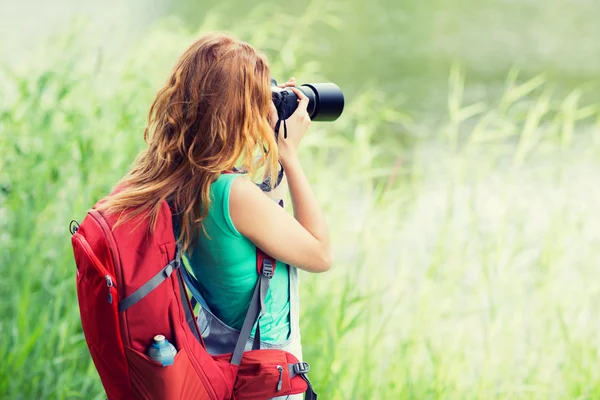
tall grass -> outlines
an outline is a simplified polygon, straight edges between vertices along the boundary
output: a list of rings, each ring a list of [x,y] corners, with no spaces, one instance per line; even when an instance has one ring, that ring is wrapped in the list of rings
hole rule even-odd
[[[331,174],[314,171],[317,180],[325,182],[319,197],[328,204],[338,251],[336,270],[329,276],[309,277],[305,287],[305,332],[319,344],[309,349],[307,358],[320,360],[319,370],[329,369],[323,380],[331,398],[492,399],[597,398],[600,375],[595,363],[598,355],[598,325],[593,321],[599,292],[595,281],[600,234],[595,223],[600,192],[595,184],[598,174],[598,104],[576,104],[584,90],[577,89],[562,99],[550,95],[552,85],[540,76],[520,83],[517,72],[509,73],[504,94],[493,104],[462,104],[464,74],[457,66],[450,72],[447,122],[436,133],[426,134],[411,149],[395,149],[403,167],[376,180],[362,161],[381,149],[375,140],[365,147],[365,131],[378,132],[382,119],[361,120],[354,129],[355,137],[346,143],[343,157],[327,164]],[[395,173],[399,174],[393,186],[387,185]]]
[[[553,95],[552,84],[542,75],[526,80],[509,71],[504,93],[493,103],[464,104],[465,74],[457,64],[449,72],[448,110],[440,127],[432,130],[397,108],[383,89],[370,88],[349,99],[343,118],[332,124],[314,124],[302,148],[302,160],[330,222],[336,255],[335,270],[323,275],[302,274],[302,327],[306,361],[310,362],[316,387],[323,399],[591,399],[600,397],[599,339],[596,317],[600,298],[598,205],[600,190],[597,185],[600,156],[600,104],[587,101],[585,86],[563,96]],[[109,190],[143,146],[142,133],[149,102],[176,56],[195,34],[168,24],[158,27],[127,56],[116,58],[86,48],[74,35],[54,44],[54,56],[26,71],[0,70],[0,131],[0,316],[0,397],[14,399],[53,398],[102,398],[102,389],[87,351],[79,321],[74,282],[74,265],[67,226]],[[299,62],[307,52],[300,39],[286,43],[287,54],[273,63],[275,75],[315,76],[319,65]],[[276,22],[255,24],[250,15],[248,25],[238,26],[238,34],[266,50],[279,48]],[[220,27],[217,17],[205,21],[201,31]]]

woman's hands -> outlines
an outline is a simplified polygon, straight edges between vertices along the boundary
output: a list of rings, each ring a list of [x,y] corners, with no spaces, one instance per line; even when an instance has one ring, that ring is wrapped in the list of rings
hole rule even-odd
[[[303,92],[295,87],[296,82],[293,76],[287,83],[278,86],[283,88],[288,87],[295,93],[298,98],[298,105],[296,111],[286,120],[287,138],[280,134],[278,138],[279,159],[284,167],[289,162],[296,159],[297,155],[297,150],[302,138],[308,129],[311,123],[307,110],[309,99],[305,96]],[[278,120],[277,111],[271,102],[271,116],[272,126],[274,127]],[[282,131],[283,127],[280,127],[280,132]]]
[[[270,103],[269,118],[270,122],[273,129],[275,129],[276,124],[278,120],[278,115],[277,110],[273,102]],[[296,86],[296,82],[295,77],[291,77],[287,82],[283,84],[279,84],[278,87],[282,88],[289,87],[294,87]]]

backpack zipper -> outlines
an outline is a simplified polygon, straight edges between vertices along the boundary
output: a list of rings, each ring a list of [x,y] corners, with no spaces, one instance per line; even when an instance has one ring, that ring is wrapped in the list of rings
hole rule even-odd
[[[108,289],[108,303],[111,304],[112,304],[113,300],[113,297],[110,288],[114,286],[112,279],[108,273],[105,277]]]
[[[87,240],[81,235],[76,232],[73,236],[74,240],[78,241],[83,248],[89,259],[90,259],[96,270],[106,281],[107,291],[107,295],[108,303],[112,304],[113,297],[111,287],[116,289],[116,285],[113,281],[111,276],[109,272],[102,264],[93,251]]]
[[[277,386],[277,391],[279,391],[282,389],[283,377],[283,368],[281,365],[277,365],[277,369],[279,372],[279,380]]]

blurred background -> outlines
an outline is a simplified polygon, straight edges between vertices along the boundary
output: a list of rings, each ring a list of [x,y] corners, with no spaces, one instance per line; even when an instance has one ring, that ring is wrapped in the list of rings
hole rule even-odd
[[[8,399],[104,399],[81,329],[75,291],[75,269],[67,223],[84,218],[86,210],[111,189],[143,147],[144,122],[153,96],[165,81],[178,55],[200,34],[216,29],[232,33],[269,54],[274,76],[283,81],[294,75],[299,82],[334,81],[345,91],[346,109],[339,121],[313,124],[300,154],[329,222],[335,247],[334,270],[320,276],[302,275],[302,327],[306,361],[311,362],[313,382],[322,399],[600,399],[600,328],[597,316],[600,311],[600,187],[600,5],[594,0],[549,0],[415,1],[383,0],[274,1],[108,0],[103,2],[22,0],[0,2],[0,360],[0,397]]]

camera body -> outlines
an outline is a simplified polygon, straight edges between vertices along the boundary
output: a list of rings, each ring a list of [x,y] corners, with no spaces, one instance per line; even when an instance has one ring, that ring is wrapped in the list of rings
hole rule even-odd
[[[307,83],[296,87],[306,95],[309,100],[307,111],[311,120],[318,121],[334,121],[342,114],[344,107],[344,97],[340,88],[335,83]],[[289,88],[279,88],[275,79],[271,78],[271,83],[272,99],[274,104],[278,111],[279,118],[284,120],[293,114],[297,107],[298,98],[294,92]]]
[[[335,83],[314,83],[310,84],[304,84],[296,87],[306,95],[309,100],[307,111],[311,120],[318,121],[334,121],[342,114],[344,106],[344,98],[341,90]],[[289,88],[279,88],[275,79],[271,78],[272,100],[277,110],[279,121],[275,129],[275,135],[278,135],[279,124],[289,118],[296,111],[298,104],[298,96]],[[284,171],[282,166],[278,173],[276,184],[271,188],[270,178],[258,185],[261,190],[268,192],[279,185],[283,179]],[[284,133],[286,128],[284,122]]]

